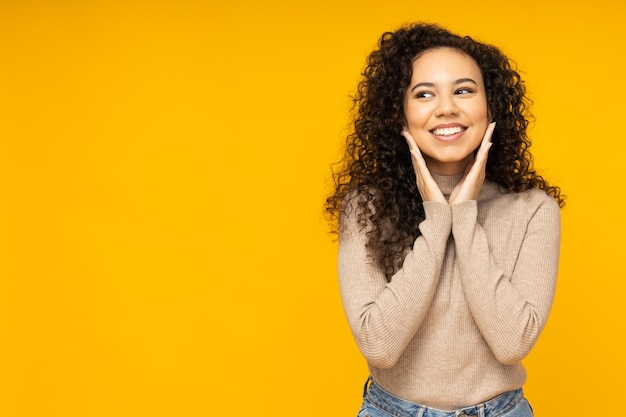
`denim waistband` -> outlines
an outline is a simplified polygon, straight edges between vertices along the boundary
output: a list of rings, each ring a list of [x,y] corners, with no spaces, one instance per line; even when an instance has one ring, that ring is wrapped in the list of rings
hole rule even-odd
[[[475,405],[451,411],[443,411],[428,407],[401,399],[387,392],[380,387],[369,377],[364,388],[364,396],[377,407],[392,415],[399,417],[461,417],[465,416],[474,417],[494,417],[499,416],[511,409],[523,399],[523,388],[503,393],[485,402]]]

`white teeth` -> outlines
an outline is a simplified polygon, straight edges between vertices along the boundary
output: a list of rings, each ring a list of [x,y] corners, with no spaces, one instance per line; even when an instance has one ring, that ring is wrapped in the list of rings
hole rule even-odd
[[[433,129],[432,133],[438,136],[448,136],[459,133],[463,130],[463,128],[459,126],[455,127],[447,128]]]

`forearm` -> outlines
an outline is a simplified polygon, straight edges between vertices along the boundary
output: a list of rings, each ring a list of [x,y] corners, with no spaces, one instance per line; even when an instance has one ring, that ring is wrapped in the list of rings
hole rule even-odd
[[[546,323],[554,295],[558,264],[560,232],[560,222],[558,208],[551,204],[539,207],[527,224],[524,236],[519,248],[507,247],[508,251],[516,249],[518,253],[510,255],[515,265],[508,269],[498,263],[493,255],[488,235],[477,220],[477,202],[470,201],[453,207],[453,233],[464,293],[472,315],[483,336],[500,362],[507,364],[518,362],[529,353]]]
[[[408,253],[400,270],[387,282],[382,270],[369,258],[365,248],[366,236],[364,231],[358,231],[354,221],[341,233],[339,245],[339,279],[342,298],[349,323],[357,344],[365,357],[372,365],[382,368],[393,366],[405,349],[419,328],[431,304],[440,274],[446,247],[451,228],[452,217],[449,205],[429,202],[425,204],[427,217],[420,225],[421,236],[417,238],[412,249]]]

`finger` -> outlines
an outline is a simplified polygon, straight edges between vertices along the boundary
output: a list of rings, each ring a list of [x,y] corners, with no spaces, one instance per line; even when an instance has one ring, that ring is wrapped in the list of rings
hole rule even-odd
[[[423,158],[421,154],[417,149],[417,151],[411,150],[410,152],[413,166],[417,181],[418,181],[418,186],[423,183],[423,166],[426,164],[423,162]]]
[[[409,146],[411,155],[413,160],[417,165],[420,170],[426,169],[426,164],[422,154],[413,137],[408,131],[404,130],[402,134],[405,138]]]
[[[422,155],[413,138],[407,131],[403,131],[402,134],[405,138],[409,147],[412,163],[416,177],[417,186],[421,196],[424,198],[422,191],[424,186],[423,170],[426,165]]]
[[[401,132],[405,138],[409,146],[412,157],[415,162],[420,170],[427,170],[428,168],[419,148],[411,134],[405,130]]]
[[[488,126],[481,142],[481,148],[487,148],[487,149],[491,146],[492,142],[491,141],[493,133],[494,132],[496,123],[492,121]]]
[[[415,149],[410,151],[414,161],[417,165],[420,170],[428,169],[427,168],[426,163],[423,157],[423,156],[418,148]]]
[[[491,141],[491,140],[494,130],[495,130],[496,122],[490,122],[488,126],[485,133],[483,140],[484,141],[492,142]]]
[[[491,140],[495,127],[495,122],[491,122],[488,126],[482,141],[476,157],[479,165],[485,165],[487,159],[489,150],[493,144]]]
[[[404,137],[411,151],[412,150],[419,149],[414,139],[410,133],[408,131],[404,130],[401,133]]]
[[[432,176],[424,158],[418,146],[413,138],[408,131],[404,130],[401,133],[405,138],[409,146],[411,157],[416,178],[416,184],[423,201],[427,201],[432,200],[442,202],[447,204],[447,202],[437,185]]]

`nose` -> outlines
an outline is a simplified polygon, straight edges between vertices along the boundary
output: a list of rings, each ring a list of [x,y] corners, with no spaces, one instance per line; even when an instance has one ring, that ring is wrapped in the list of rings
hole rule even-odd
[[[440,95],[438,100],[436,112],[437,116],[441,116],[456,115],[458,112],[458,108],[454,99],[454,95]]]

